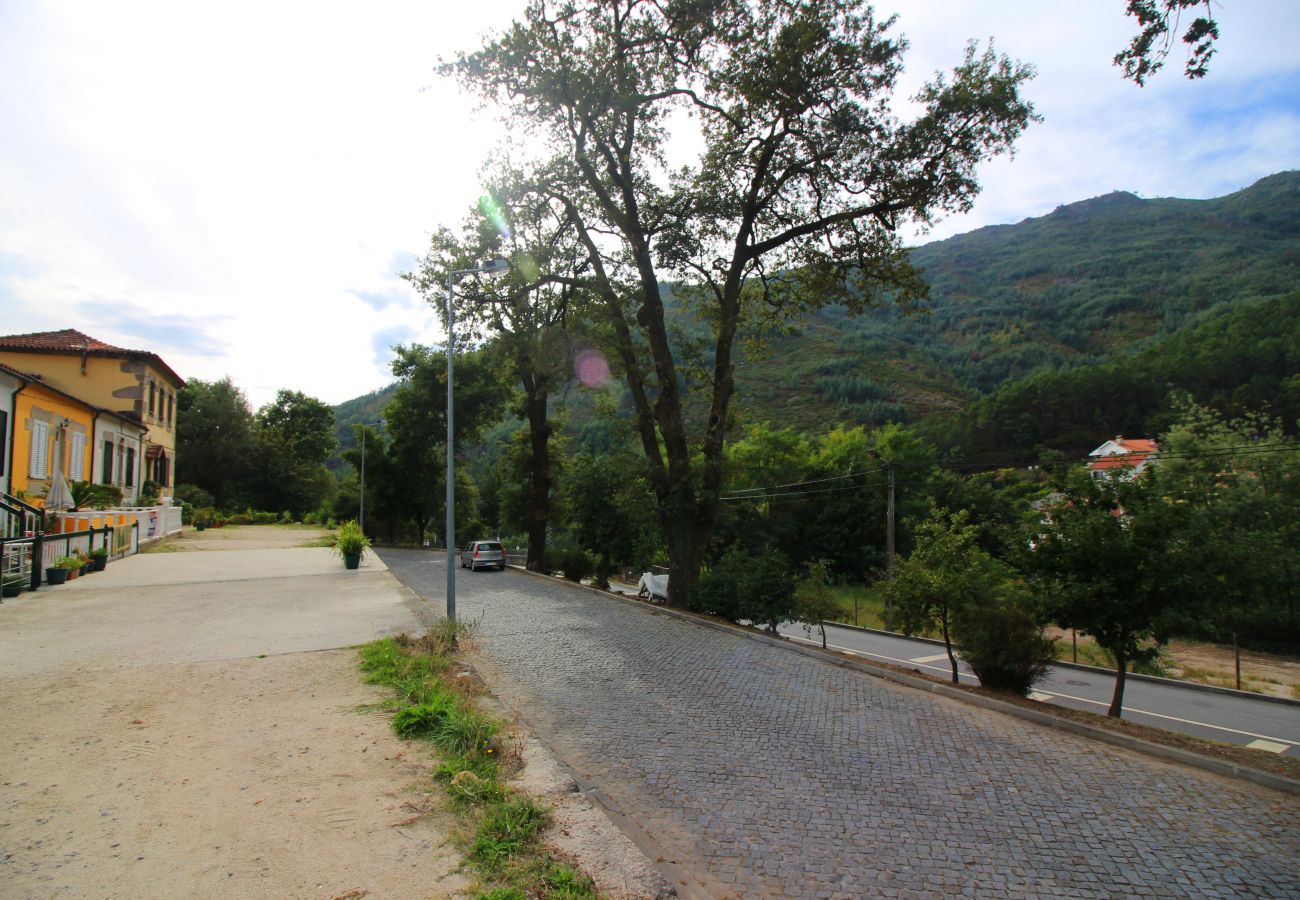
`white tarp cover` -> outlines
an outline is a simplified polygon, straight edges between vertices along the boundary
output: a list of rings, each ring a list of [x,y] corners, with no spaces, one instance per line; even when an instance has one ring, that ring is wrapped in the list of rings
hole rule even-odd
[[[638,596],[662,599],[667,599],[669,575],[657,575],[647,572],[642,574],[638,587]]]

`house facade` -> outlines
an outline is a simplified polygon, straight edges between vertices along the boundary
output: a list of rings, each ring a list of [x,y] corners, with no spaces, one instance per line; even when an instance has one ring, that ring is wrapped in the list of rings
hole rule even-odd
[[[1153,462],[1152,458],[1158,451],[1158,445],[1156,441],[1144,438],[1134,439],[1119,436],[1108,440],[1089,454],[1090,460],[1088,467],[1091,477],[1098,479],[1108,477],[1118,477],[1131,478],[1145,471],[1146,467]]]
[[[144,480],[158,483],[162,499],[173,497],[175,462],[177,393],[185,383],[156,353],[113,346],[72,329],[65,330],[0,337],[0,363],[12,370],[40,375],[40,384],[74,397],[100,413],[87,431],[84,455],[87,475],[75,480],[94,480],[138,491]]]
[[[62,471],[69,482],[89,480],[91,469],[90,450],[95,428],[96,408],[70,395],[48,386],[28,374],[12,396],[13,418],[11,428],[11,461],[8,492],[39,504],[52,486],[55,470]]]
[[[22,383],[20,373],[0,365],[0,494],[10,493],[10,475],[13,463],[12,456],[12,428],[14,420],[13,409],[15,395]]]

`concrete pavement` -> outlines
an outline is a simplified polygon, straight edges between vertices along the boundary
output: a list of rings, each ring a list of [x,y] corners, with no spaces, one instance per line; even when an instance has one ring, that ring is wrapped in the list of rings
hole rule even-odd
[[[117,668],[123,665],[239,658],[345,647],[399,631],[420,629],[419,604],[389,573],[379,557],[367,553],[360,570],[348,573],[326,547],[287,549],[245,549],[143,554],[110,563],[106,571],[24,594],[0,604],[0,677],[39,674],[74,662],[81,668]]]

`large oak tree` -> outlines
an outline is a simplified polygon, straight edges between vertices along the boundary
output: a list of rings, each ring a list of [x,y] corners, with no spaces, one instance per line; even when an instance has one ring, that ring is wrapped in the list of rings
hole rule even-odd
[[[587,255],[583,286],[595,292],[612,361],[626,380],[669,554],[671,602],[684,606],[716,521],[735,386],[736,341],[745,331],[833,301],[858,309],[887,300],[907,303],[925,295],[925,285],[902,251],[899,227],[970,207],[978,190],[976,165],[1009,149],[1035,114],[1019,92],[1031,70],[972,44],[951,75],[936,75],[906,105],[894,96],[906,42],[864,4],[847,0],[581,0],[553,3],[534,0],[513,27],[448,67],[469,87],[507,108],[517,133],[546,141],[552,161],[537,181],[563,211]],[[686,113],[696,124],[699,152],[683,167],[668,166],[670,130],[680,137]],[[682,322],[708,335],[697,378],[688,378]],[[903,120],[895,105],[915,113]]]

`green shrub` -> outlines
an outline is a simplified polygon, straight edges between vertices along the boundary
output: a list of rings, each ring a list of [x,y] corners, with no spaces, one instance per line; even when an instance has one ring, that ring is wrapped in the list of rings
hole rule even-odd
[[[345,556],[360,555],[370,546],[370,542],[356,521],[352,520],[344,523],[338,530],[335,548],[338,553]]]
[[[489,808],[480,822],[469,851],[469,856],[490,871],[507,858],[519,852],[534,840],[547,821],[546,811],[525,795],[516,795]]]
[[[279,524],[292,524],[294,520],[291,511],[285,510],[279,515]]]
[[[401,709],[392,720],[393,730],[402,738],[411,738],[428,735],[436,732],[455,711],[456,703],[449,694],[437,694],[427,702]]]
[[[578,549],[556,549],[546,551],[543,561],[543,567],[548,574],[562,574],[565,579],[578,582],[595,574],[595,563],[586,551]]]
[[[795,583],[785,556],[770,548],[754,555],[738,545],[732,547],[709,570],[702,574],[688,600],[689,607],[694,611],[714,614],[732,621],[747,620],[756,626],[764,625],[773,630],[778,623],[795,619]]]
[[[302,523],[305,525],[315,525],[319,524],[320,520],[318,516],[315,512],[308,512],[303,518]]]
[[[1048,667],[1055,659],[1055,643],[1044,637],[1041,629],[1029,614],[1010,604],[963,609],[953,620],[953,633],[963,659],[969,664],[985,688],[1027,696],[1033,685],[1045,675]]]

